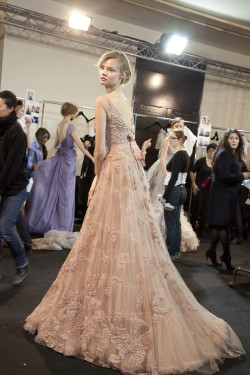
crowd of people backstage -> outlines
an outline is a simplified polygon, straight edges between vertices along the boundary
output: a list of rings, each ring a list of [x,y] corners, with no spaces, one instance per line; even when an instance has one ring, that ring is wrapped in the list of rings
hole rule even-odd
[[[23,113],[22,102],[18,101],[12,92],[4,91],[0,95],[1,149],[1,168],[0,191],[1,195],[0,216],[0,231],[1,237],[11,249],[17,268],[14,284],[19,285],[26,278],[28,270],[28,261],[25,250],[31,249],[32,243],[29,233],[39,233],[43,235],[50,230],[72,231],[75,217],[83,219],[87,210],[88,193],[95,177],[93,158],[95,138],[88,135],[80,139],[72,122],[78,112],[78,108],[73,103],[67,102],[61,107],[62,120],[58,125],[55,144],[57,148],[56,154],[53,158],[47,159],[46,143],[50,137],[49,130],[40,127],[35,134],[36,140],[30,144],[29,127],[31,123],[23,121]],[[214,143],[207,146],[207,155],[196,161],[190,173],[193,193],[193,202],[190,222],[195,230],[198,223],[198,235],[204,236],[208,223],[212,229],[212,238],[210,246],[206,253],[206,258],[211,260],[213,266],[219,267],[224,263],[227,269],[233,269],[230,253],[230,238],[236,229],[241,232],[243,228],[248,228],[249,218],[249,205],[241,200],[241,181],[250,178],[244,159],[243,144],[240,133],[235,129],[226,132],[224,137],[217,149]],[[165,189],[161,202],[164,207],[164,215],[167,247],[172,261],[180,257],[182,228],[181,221],[181,208],[187,196],[185,184],[189,167],[189,156],[185,147],[186,137],[183,122],[181,129],[173,127],[164,142],[160,163]],[[76,144],[85,156],[81,170],[81,177],[75,179],[76,154],[74,148]],[[203,187],[202,183],[208,176],[212,176],[211,192]],[[222,244],[223,250],[220,264],[217,260],[216,250],[219,240]],[[151,146],[151,140],[146,140],[142,147],[142,155],[145,159],[146,149]],[[247,222],[242,222],[241,209],[244,205]],[[22,212],[22,206],[26,200],[26,221]],[[169,150],[172,150],[171,156],[166,164],[166,156]],[[179,120],[172,123],[181,124]],[[34,184],[30,194],[30,186]],[[10,147],[12,141],[14,146]]]
[[[58,125],[55,144],[57,148],[56,155],[52,158],[47,159],[47,150],[45,145],[50,137],[49,130],[40,127],[35,134],[36,140],[30,144],[29,129],[30,121],[23,121],[23,103],[17,100],[15,94],[9,91],[1,91],[0,96],[0,226],[0,259],[1,257],[3,240],[11,250],[16,266],[16,274],[13,281],[14,286],[21,284],[27,276],[29,263],[26,252],[32,248],[30,233],[38,233],[43,234],[52,229],[63,231],[72,231],[74,219],[75,177],[76,159],[75,144],[91,160],[92,165],[94,160],[92,155],[84,145],[78,134],[72,121],[78,112],[77,106],[70,102],[66,102],[62,105],[61,112],[63,119]],[[25,219],[22,210],[23,206],[26,201]]]
[[[240,133],[237,129],[229,129],[225,133],[223,138],[217,148],[215,144],[210,144],[207,148],[207,156],[197,160],[190,174],[192,183],[193,195],[193,203],[191,214],[191,223],[195,229],[197,224],[200,237],[206,237],[206,227],[211,228],[211,242],[209,248],[206,252],[206,259],[211,261],[212,265],[216,267],[222,267],[224,263],[227,270],[235,270],[231,262],[230,243],[235,244],[239,244],[242,237],[243,227],[245,231],[246,238],[249,226],[249,219],[250,201],[247,202],[249,191],[246,187],[242,187],[242,181],[250,178],[250,172],[247,171],[242,137]],[[220,263],[217,259],[216,252],[219,241],[223,248],[223,253],[220,258]],[[210,175],[212,182],[211,187],[209,190],[201,185]],[[240,233],[240,239],[235,237],[234,232]]]

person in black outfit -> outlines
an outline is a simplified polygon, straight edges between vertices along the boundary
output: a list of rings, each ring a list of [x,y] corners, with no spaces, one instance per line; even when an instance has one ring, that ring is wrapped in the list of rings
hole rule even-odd
[[[86,154],[82,164],[80,176],[76,176],[76,188],[75,211],[75,216],[81,219],[84,219],[87,209],[88,194],[93,181],[95,176],[94,168],[94,164]],[[92,156],[94,153],[94,146],[95,138],[89,135],[85,135],[81,140],[85,147],[90,153]]]
[[[165,192],[163,196],[164,208],[164,216],[166,227],[166,242],[169,253],[172,260],[180,257],[181,235],[181,224],[180,220],[181,206],[186,201],[187,193],[185,186],[186,179],[190,161],[189,156],[185,149],[184,144],[186,137],[183,131],[172,131],[168,137],[169,141],[169,146],[174,148],[175,152],[173,156],[168,163],[166,167],[163,171],[165,178],[164,185],[165,183]]]
[[[28,268],[28,262],[25,250],[19,238],[14,229],[15,224],[19,220],[24,220],[21,213],[21,208],[28,195],[26,188],[29,181],[28,177],[26,152],[27,144],[27,139],[20,124],[18,123],[15,109],[17,104],[16,96],[11,91],[2,91],[0,94],[0,260],[2,249],[2,237],[10,248],[16,264],[16,276],[13,283],[15,285],[21,284],[27,276]]]
[[[235,129],[229,129],[225,134],[214,156],[213,164],[212,185],[211,183],[209,206],[208,217],[208,221],[212,228],[212,238],[210,246],[206,253],[206,259],[210,258],[213,266],[221,266],[221,264],[217,262],[216,255],[216,249],[219,241],[221,241],[223,249],[223,253],[221,257],[221,263],[225,263],[226,268],[229,270],[233,270],[235,268],[231,265],[230,246],[230,225],[234,224],[235,213],[240,201],[241,182],[250,177],[250,172],[242,172],[242,167],[244,164],[243,157],[244,159],[243,141],[240,133]]]
[[[192,185],[193,196],[193,200],[191,220],[191,225],[195,231],[197,219],[198,221],[198,226],[199,236],[205,237],[205,227],[207,223],[207,219],[209,196],[209,190],[202,187],[202,183],[207,177],[211,176],[212,168],[212,161],[214,153],[217,147],[216,143],[212,143],[207,146],[207,156],[201,158],[196,161],[190,173],[190,177]]]

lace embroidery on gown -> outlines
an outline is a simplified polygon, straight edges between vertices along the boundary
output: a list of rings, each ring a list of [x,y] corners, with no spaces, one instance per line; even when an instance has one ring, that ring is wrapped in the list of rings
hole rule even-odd
[[[150,196],[152,204],[154,208],[157,219],[164,239],[166,238],[166,233],[164,217],[164,212],[162,204],[159,202],[158,197],[159,194],[164,194],[165,187],[164,184],[164,176],[161,169],[160,162],[160,158],[147,170],[147,179],[149,184],[150,190]],[[199,245],[198,239],[182,207],[181,212],[181,252],[185,252],[196,251]],[[188,154],[191,155],[196,138],[189,128],[184,127],[184,131],[185,135],[187,135],[189,142],[186,141],[185,144]],[[162,129],[159,133],[157,141],[157,149],[159,149],[159,158],[160,156],[162,147],[167,133]],[[167,164],[174,154],[174,150],[170,147],[167,154],[166,163]],[[171,130],[169,128],[169,133]],[[164,134],[165,136],[163,140]]]
[[[239,340],[227,323],[213,315],[198,303],[183,281],[170,259],[156,220],[155,215],[150,199],[141,163],[135,158],[127,137],[130,131],[115,108],[107,97],[105,107],[107,118],[107,137],[108,153],[104,162],[97,189],[91,202],[77,240],[54,282],[41,302],[27,319],[25,329],[36,334],[36,341],[68,356],[75,356],[104,367],[118,369],[126,374],[148,374],[152,375],[185,374],[195,369],[207,375],[216,372],[220,363],[227,357],[239,357],[244,351]]]

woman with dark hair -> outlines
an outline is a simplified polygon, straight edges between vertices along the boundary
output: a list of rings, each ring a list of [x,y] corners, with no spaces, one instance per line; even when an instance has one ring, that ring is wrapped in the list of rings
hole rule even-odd
[[[40,165],[39,163],[43,160],[47,159],[48,152],[46,147],[45,144],[49,139],[50,138],[50,134],[48,130],[44,128],[40,128],[36,131],[35,135],[36,139],[35,141],[31,143],[28,154],[28,162],[27,166],[29,171],[29,175],[32,176],[33,171],[38,169]]]
[[[202,184],[206,178],[210,177],[212,172],[212,162],[214,153],[217,147],[216,143],[210,143],[207,147],[207,155],[197,160],[194,165],[190,173],[190,178],[192,183],[193,201],[191,213],[191,224],[195,231],[196,223],[198,220],[199,232],[199,237],[205,237],[205,228],[207,223],[207,219],[209,198],[209,190],[204,188],[203,188]]]
[[[18,224],[18,230],[21,238],[27,238],[31,243],[21,211],[21,207],[26,200],[28,195],[27,188],[28,183],[27,160],[26,154],[27,142],[26,137],[17,119],[16,109],[17,105],[17,98],[11,91],[2,91],[0,94],[0,259],[1,261],[2,243],[3,238],[10,248],[16,265],[16,275],[13,282],[15,286],[22,283],[27,276],[28,268],[28,260],[23,246],[14,229],[14,225]]]
[[[221,263],[225,263],[226,268],[229,270],[233,270],[235,268],[231,265],[230,246],[230,234],[229,229],[233,222],[235,217],[235,213],[240,200],[241,182],[250,177],[250,172],[242,172],[242,168],[244,164],[244,159],[243,141],[241,135],[237,129],[229,129],[225,134],[215,153],[213,161],[213,166],[212,183],[210,191],[210,196],[208,218],[208,222],[212,227],[212,238],[210,246],[206,253],[206,259],[210,258],[213,266],[221,266],[221,264],[217,262],[216,255],[216,249],[219,241],[221,241],[223,249],[223,253],[221,257]]]

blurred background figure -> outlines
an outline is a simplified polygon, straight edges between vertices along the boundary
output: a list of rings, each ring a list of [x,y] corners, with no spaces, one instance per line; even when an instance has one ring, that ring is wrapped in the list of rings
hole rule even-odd
[[[202,187],[202,183],[206,178],[211,176],[212,170],[212,162],[214,153],[217,147],[216,143],[212,143],[207,146],[207,155],[197,160],[194,165],[190,172],[190,176],[192,185],[193,198],[192,200],[191,219],[190,219],[193,229],[196,230],[196,224],[198,220],[198,232],[200,237],[206,237],[205,229],[207,225],[208,206],[209,198],[209,190]]]
[[[75,205],[75,217],[80,219],[84,219],[87,209],[88,194],[92,183],[95,176],[94,168],[94,164],[90,158],[86,154],[85,156],[82,165],[81,169],[80,176],[76,176],[76,182]],[[93,156],[94,154],[95,138],[87,134],[82,138],[80,138],[84,146],[89,152]]]
[[[64,102],[61,108],[62,121],[57,126],[55,145],[57,149],[55,156],[46,160],[41,161],[39,168],[33,171],[34,184],[27,204],[26,215],[29,232],[44,234],[50,230],[67,231],[71,232],[73,230],[75,210],[75,191],[76,169],[76,156],[75,145],[94,162],[94,158],[84,146],[81,141],[72,120],[76,117],[78,110],[77,106],[73,103],[69,102]]]
[[[35,141],[31,143],[28,153],[28,161],[27,168],[28,166],[29,175],[32,176],[33,171],[38,169],[40,165],[38,164],[43,160],[47,159],[48,153],[47,149],[45,145],[48,140],[49,140],[50,136],[50,134],[48,130],[44,128],[40,128],[36,131],[35,135],[36,139]]]
[[[15,94],[9,91],[2,91],[0,94],[0,260],[2,249],[2,237],[5,241],[11,250],[16,266],[16,275],[13,282],[14,286],[22,283],[27,276],[28,270],[28,261],[26,255],[25,249],[18,236],[14,228],[18,220],[20,225],[18,229],[21,237],[25,237],[27,231],[23,216],[21,214],[21,209],[23,204],[26,200],[28,195],[27,188],[29,181],[28,177],[26,152],[27,150],[27,140],[22,128],[18,121],[16,112],[17,100]],[[22,233],[22,228],[25,228],[25,233]]]
[[[210,194],[208,216],[208,222],[212,227],[212,237],[210,247],[206,253],[206,258],[211,260],[213,266],[217,267],[221,266],[216,257],[216,251],[219,241],[222,243],[223,253],[220,258],[221,262],[225,264],[227,270],[233,270],[234,266],[231,264],[230,243],[230,226],[235,226],[236,213],[240,204],[241,181],[250,178],[250,173],[242,171],[245,164],[244,159],[243,141],[241,135],[237,129],[230,129],[225,134],[214,155],[213,163],[212,186],[211,184]]]

